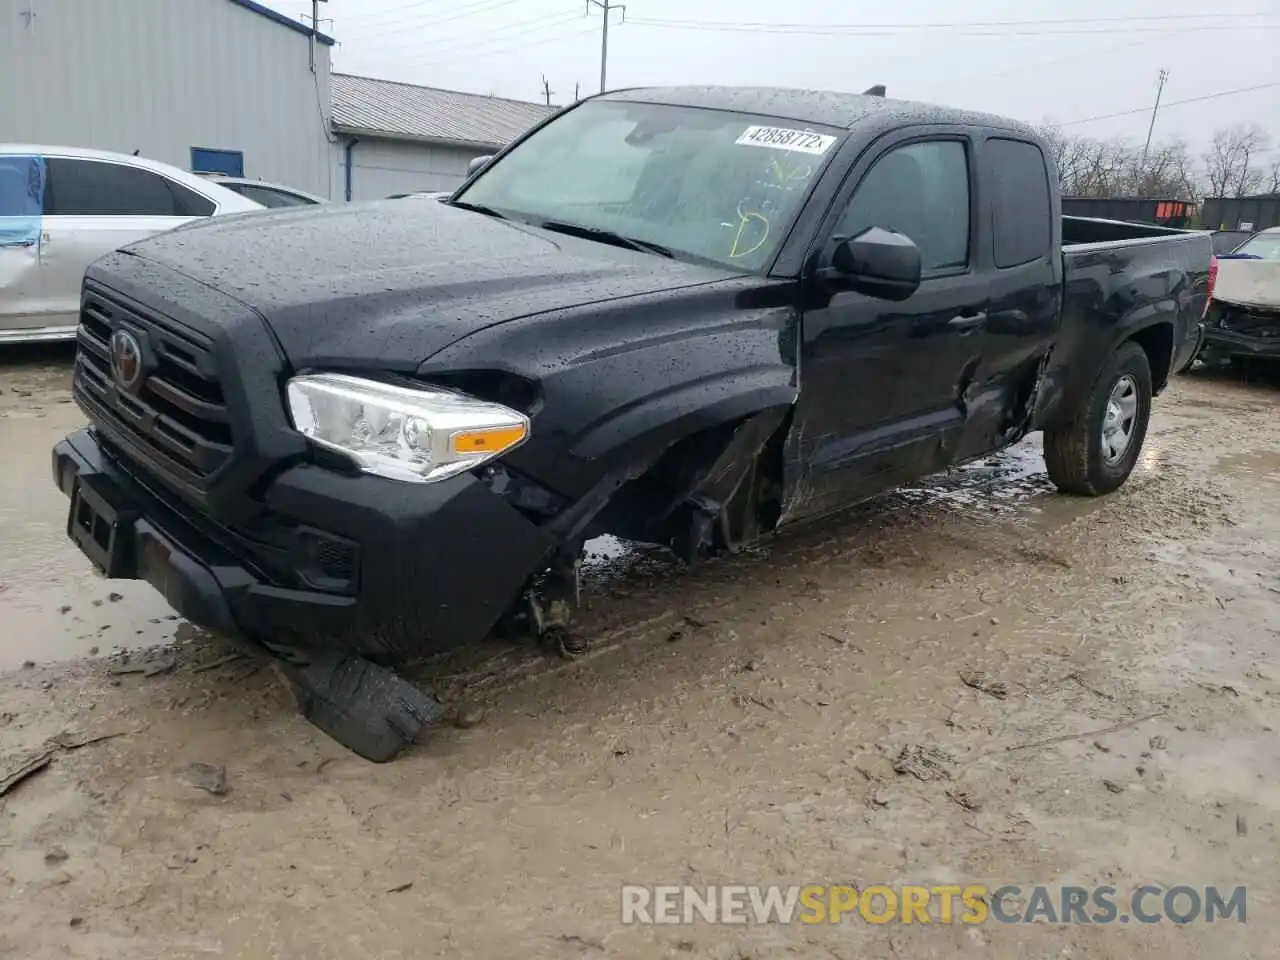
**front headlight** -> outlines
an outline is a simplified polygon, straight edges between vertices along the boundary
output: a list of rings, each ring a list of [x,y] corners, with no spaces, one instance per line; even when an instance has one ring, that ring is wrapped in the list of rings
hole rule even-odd
[[[520,445],[530,434],[529,418],[507,407],[431,386],[407,388],[340,374],[317,374],[295,377],[288,382],[285,395],[295,428],[320,446],[348,456],[365,472],[408,482],[434,482],[462,473]]]

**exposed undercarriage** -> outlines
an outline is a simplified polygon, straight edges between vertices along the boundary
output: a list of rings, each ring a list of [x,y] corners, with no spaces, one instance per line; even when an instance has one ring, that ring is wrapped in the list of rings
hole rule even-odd
[[[504,634],[530,637],[545,649],[571,660],[588,652],[589,642],[572,634],[569,627],[579,599],[583,546],[587,539],[604,534],[666,546],[689,565],[722,552],[738,552],[775,527],[782,512],[782,427],[791,411],[780,409],[762,412],[739,422],[695,435],[671,446],[654,461],[639,463],[606,478],[588,495],[547,522],[544,527],[558,542],[544,569],[532,578],[499,627]]]
[[[790,410],[766,411],[739,422],[680,441],[652,460],[633,464],[608,476],[577,502],[564,506],[542,491],[499,468],[488,471],[488,482],[530,514],[543,516],[542,528],[554,546],[514,600],[495,630],[503,638],[531,640],[548,653],[571,660],[589,653],[590,641],[570,629],[579,604],[584,543],[601,533],[668,546],[688,564],[719,553],[739,551],[775,527],[781,514],[783,424]],[[277,672],[292,693],[302,715],[351,750],[377,763],[392,759],[446,711],[440,701],[406,681],[389,666],[355,654],[322,655],[271,646]]]

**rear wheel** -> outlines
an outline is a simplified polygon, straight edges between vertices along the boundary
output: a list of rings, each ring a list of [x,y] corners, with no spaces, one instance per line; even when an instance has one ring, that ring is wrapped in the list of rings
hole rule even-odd
[[[1133,470],[1145,439],[1151,409],[1152,383],[1148,358],[1140,345],[1130,341],[1122,345],[1105,365],[1092,390],[1068,423],[1046,430],[1044,434],[1044,454],[1050,478],[1062,492],[1090,496],[1108,494],[1122,486]]]

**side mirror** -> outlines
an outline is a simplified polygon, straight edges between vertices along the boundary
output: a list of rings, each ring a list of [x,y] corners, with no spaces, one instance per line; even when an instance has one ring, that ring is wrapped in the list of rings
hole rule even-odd
[[[492,154],[474,158],[468,163],[467,170],[467,174],[468,178],[476,174],[490,163],[493,158]]]
[[[910,297],[920,285],[922,269],[921,255],[915,243],[907,236],[877,227],[873,227],[854,237],[838,241],[830,256],[830,265],[820,273],[823,277],[841,287],[884,300],[901,301]]]

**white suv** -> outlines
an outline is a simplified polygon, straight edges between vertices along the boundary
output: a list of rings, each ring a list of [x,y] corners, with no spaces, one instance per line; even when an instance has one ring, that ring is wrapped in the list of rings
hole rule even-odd
[[[264,209],[258,203],[179,168],[138,157],[77,148],[0,144],[0,343],[74,339],[78,322],[81,282],[87,265],[102,255],[134,241],[204,217]]]

